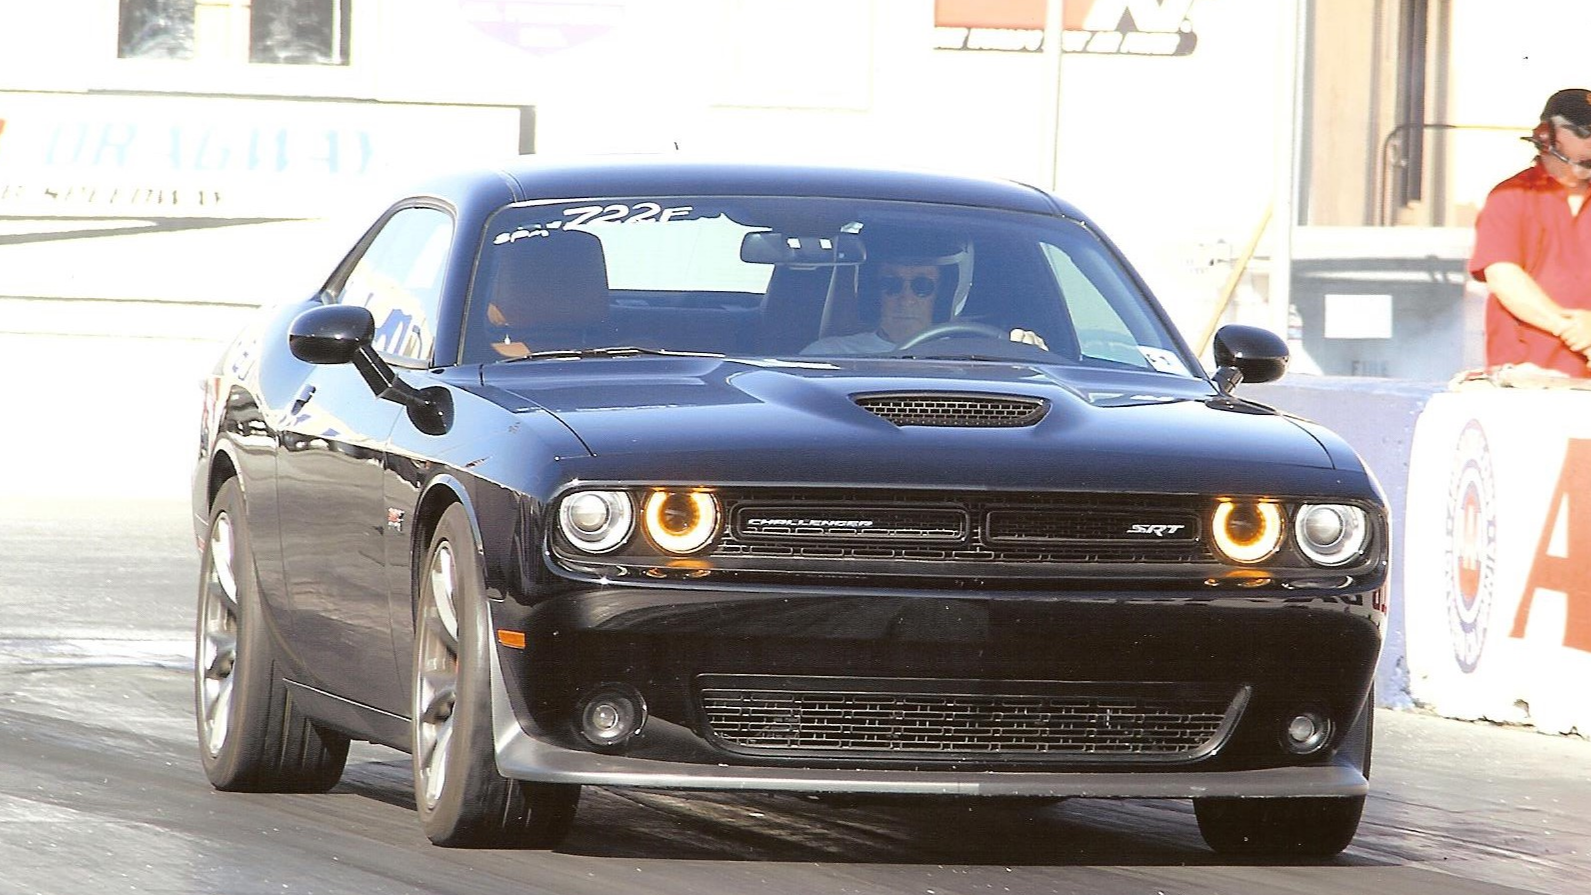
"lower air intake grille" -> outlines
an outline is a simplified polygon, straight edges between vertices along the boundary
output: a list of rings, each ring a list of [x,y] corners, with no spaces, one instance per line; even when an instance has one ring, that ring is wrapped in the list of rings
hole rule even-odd
[[[868,689],[829,689],[856,682],[841,679],[779,680],[783,683],[816,685],[768,687],[751,678],[708,676],[702,691],[702,706],[713,739],[730,751],[772,755],[806,756],[871,754],[877,757],[968,759],[1165,761],[1198,757],[1216,748],[1240,713],[1244,695],[1130,693],[1120,686],[1104,688],[1115,692],[1090,693],[1075,684],[1048,684],[1023,688],[1056,692],[960,693],[953,682],[913,681],[873,682]],[[904,690],[885,690],[889,685],[904,686]]]
[[[861,407],[899,426],[978,427],[1022,427],[1034,425],[1045,415],[1048,405],[1042,400],[1020,397],[949,393],[895,393],[853,396],[853,400]]]

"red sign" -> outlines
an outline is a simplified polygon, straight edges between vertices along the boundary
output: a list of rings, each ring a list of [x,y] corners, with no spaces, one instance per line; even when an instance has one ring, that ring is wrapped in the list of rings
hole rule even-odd
[[[1563,646],[1591,653],[1591,576],[1584,572],[1591,561],[1591,439],[1571,439],[1542,530],[1511,633],[1514,638],[1524,638],[1528,618],[1538,589],[1549,589],[1567,594],[1567,606]]]
[[[1063,0],[1063,46],[1064,52],[1111,55],[1178,56],[1191,54],[1198,40],[1187,15],[1194,0]],[[1048,0],[935,0],[936,46],[941,49],[1039,52],[1043,50]]]

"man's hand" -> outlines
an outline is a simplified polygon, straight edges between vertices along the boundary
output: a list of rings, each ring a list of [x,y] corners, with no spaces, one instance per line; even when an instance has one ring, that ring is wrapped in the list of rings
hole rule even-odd
[[[1565,323],[1555,334],[1567,347],[1576,352],[1585,353],[1591,349],[1591,311],[1576,309],[1567,311],[1564,316]]]
[[[1036,333],[1032,331],[1020,328],[1013,328],[1010,332],[1009,337],[1010,341],[1033,345],[1042,349],[1048,350],[1045,341]],[[1591,320],[1588,320],[1588,324],[1591,324]]]

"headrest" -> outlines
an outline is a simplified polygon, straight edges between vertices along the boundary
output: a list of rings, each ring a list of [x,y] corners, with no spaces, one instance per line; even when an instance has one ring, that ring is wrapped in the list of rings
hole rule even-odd
[[[499,247],[496,268],[488,299],[509,326],[519,328],[542,326],[586,326],[601,323],[607,319],[609,301],[607,272],[602,244],[594,234],[570,230],[515,241]]]

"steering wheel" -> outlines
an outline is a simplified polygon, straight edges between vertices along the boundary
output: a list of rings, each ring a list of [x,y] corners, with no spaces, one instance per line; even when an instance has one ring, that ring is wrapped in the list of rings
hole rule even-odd
[[[895,347],[897,351],[912,348],[927,341],[958,333],[983,336],[1003,340],[1009,339],[1007,331],[988,324],[963,320],[953,320],[928,327]]]

